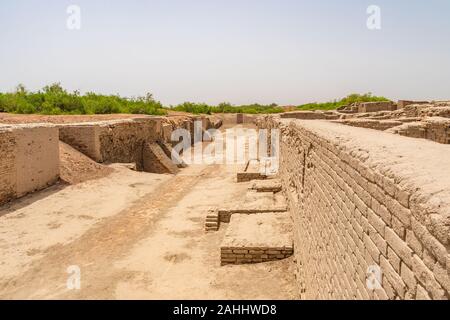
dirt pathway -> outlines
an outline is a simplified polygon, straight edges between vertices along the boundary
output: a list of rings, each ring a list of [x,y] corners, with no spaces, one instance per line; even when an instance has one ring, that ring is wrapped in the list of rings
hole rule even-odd
[[[142,196],[130,206],[114,215],[103,218],[75,239],[48,247],[39,259],[32,261],[24,272],[0,281],[0,298],[51,299],[57,298],[96,299],[200,299],[290,299],[295,297],[292,260],[264,264],[220,267],[219,245],[226,229],[226,224],[219,232],[206,234],[203,229],[205,213],[209,207],[227,205],[244,195],[247,185],[234,183],[235,168],[217,165],[194,165],[185,169],[179,174],[160,182],[156,189]],[[79,266],[81,273],[81,290],[69,290],[66,284],[68,277],[67,268],[72,265]],[[46,206],[45,198],[40,205]]]

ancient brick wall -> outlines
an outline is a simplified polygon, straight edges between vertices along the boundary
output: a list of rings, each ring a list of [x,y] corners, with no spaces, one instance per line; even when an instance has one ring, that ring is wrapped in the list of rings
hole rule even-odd
[[[15,197],[16,187],[16,175],[15,156],[16,142],[12,132],[8,130],[0,130],[0,155],[1,153],[0,162],[0,204],[1,204]]]
[[[60,140],[71,146],[92,159],[98,162],[102,162],[100,150],[100,140],[99,142],[100,127],[97,125],[92,123],[84,124],[68,124],[59,126],[59,136]]]
[[[76,124],[60,125],[60,139],[91,158],[98,162],[119,162],[128,163],[135,162],[140,165],[142,162],[142,148],[145,142],[153,142],[159,139],[162,135],[162,130],[161,121],[157,116],[153,119],[144,119],[144,118]]]
[[[293,253],[293,248],[287,248],[283,247],[277,248],[271,248],[257,247],[253,248],[231,247],[221,247],[221,265],[234,264],[257,263],[280,260],[290,257]]]
[[[15,125],[0,129],[0,148],[2,157],[0,159],[0,204],[25,195],[32,192],[43,189],[55,183],[59,178],[59,148],[58,129],[53,126],[25,125]]]
[[[280,175],[294,221],[294,233],[295,253],[298,270],[297,279],[304,298],[315,299],[448,299],[450,289],[449,272],[450,178],[442,173],[450,166],[448,146],[410,139],[386,133],[321,121],[281,120],[275,116],[259,120],[259,127],[278,127],[282,130]],[[372,290],[366,284],[368,268],[379,267],[382,273],[380,289]]]
[[[397,109],[397,105],[396,105],[389,101],[385,102],[384,101],[382,102],[371,102],[361,103],[358,107],[358,113],[376,112],[383,111],[393,111]]]
[[[130,121],[123,121],[115,123],[108,123],[100,126],[99,142],[101,158],[103,162],[118,163],[127,163],[135,162],[139,170],[142,169],[142,153],[143,147],[146,142],[154,142],[160,138],[161,132],[161,125],[158,119],[153,120],[145,119],[138,119]]]
[[[166,118],[157,117],[120,120],[75,124],[63,124],[59,125],[61,140],[98,162],[113,163],[136,163],[138,170],[143,170],[143,148],[146,143],[153,143],[158,141],[167,142],[171,140],[171,135],[174,129],[183,128],[189,131],[191,135],[191,142],[194,143],[194,121],[200,121],[198,138],[202,139],[204,131],[214,126],[218,126],[222,123],[216,119],[212,122],[210,118],[205,116],[189,116],[177,121]]]

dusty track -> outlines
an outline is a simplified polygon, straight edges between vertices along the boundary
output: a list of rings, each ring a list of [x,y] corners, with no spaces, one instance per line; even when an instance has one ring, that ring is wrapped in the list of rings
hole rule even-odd
[[[234,183],[234,168],[216,165],[206,166],[192,166],[182,171],[179,175],[166,179],[153,191],[144,195],[125,209],[114,215],[103,218],[73,240],[64,242],[47,247],[39,258],[29,263],[24,271],[6,278],[0,278],[0,298],[77,299],[113,299],[117,298],[172,299],[182,298],[191,299],[199,298],[212,299],[226,298],[243,299],[263,299],[296,298],[291,260],[254,265],[219,267],[219,246],[226,226],[216,233],[205,234],[203,227],[205,212],[209,206],[230,204],[243,194],[248,185]],[[66,270],[69,265],[78,265],[81,270],[81,290],[68,290],[66,286],[68,275]],[[46,206],[45,198],[38,205]],[[106,176],[103,181],[111,178]],[[25,212],[23,219],[28,217]],[[83,186],[93,182],[86,182]]]

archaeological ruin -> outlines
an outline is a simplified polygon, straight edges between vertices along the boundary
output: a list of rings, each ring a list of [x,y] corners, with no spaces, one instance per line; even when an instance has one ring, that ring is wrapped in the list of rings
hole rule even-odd
[[[419,101],[356,103],[331,111],[295,111],[269,115],[219,114],[210,115],[136,116],[112,119],[88,117],[72,121],[55,116],[52,121],[24,117],[0,117],[0,252],[4,259],[0,266],[0,298],[108,298],[306,299],[449,300],[450,294],[450,101]],[[270,132],[266,141],[267,156],[278,158],[278,170],[275,174],[261,171],[262,158],[250,158],[236,166],[223,163],[189,164],[172,162],[173,150],[180,141],[171,139],[178,128],[190,132],[189,147],[214,143],[205,139],[205,132],[211,129],[224,130],[237,127]],[[77,291],[65,289],[67,266],[80,266],[83,287]],[[279,131],[279,149],[275,148],[269,137]]]

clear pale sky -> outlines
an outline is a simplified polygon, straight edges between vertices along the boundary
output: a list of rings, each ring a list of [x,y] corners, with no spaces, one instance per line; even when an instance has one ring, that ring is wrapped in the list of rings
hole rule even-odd
[[[237,104],[258,102],[262,103],[297,104],[314,101],[327,101],[354,92],[371,92],[394,99],[450,99],[450,0],[444,0],[318,0],[314,1],[292,0],[267,1],[263,0],[218,1],[210,0],[113,1],[101,0],[0,0],[0,91],[12,91],[19,82],[34,91],[49,83],[60,82],[66,89],[133,96],[152,92],[156,98],[165,104],[175,104],[187,101],[214,103],[225,101]],[[67,7],[73,4],[81,7],[81,30],[70,30],[66,27]],[[365,11],[369,5],[378,5],[381,9],[381,30],[369,30],[366,25],[368,15]]]

